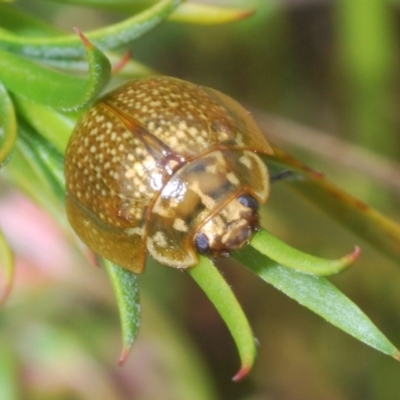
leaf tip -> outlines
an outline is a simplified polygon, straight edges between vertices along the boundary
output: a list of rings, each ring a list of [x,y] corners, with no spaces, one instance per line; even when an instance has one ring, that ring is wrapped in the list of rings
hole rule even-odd
[[[89,40],[83,33],[79,28],[75,27],[74,26],[74,31],[78,34],[83,43],[85,47],[85,48],[90,49],[94,47],[94,46]]]
[[[103,262],[101,258],[95,253],[91,250],[87,248],[85,250],[86,256],[90,263],[92,265],[97,268],[99,268],[104,264],[102,264]]]
[[[353,258],[353,262],[361,256],[362,252],[362,251],[361,247],[360,247],[356,245],[354,250],[352,254]]]
[[[345,256],[343,259],[348,267],[350,265],[352,264],[359,258],[362,253],[362,251],[360,247],[359,246],[355,246],[353,252]]]
[[[359,258],[362,253],[362,251],[360,247],[359,246],[355,246],[353,252],[352,252],[337,260],[335,269],[326,274],[326,275],[330,275],[338,273],[343,271],[349,267]]]
[[[248,18],[252,16],[256,13],[256,9],[254,8],[250,9],[244,10],[242,12],[238,13],[237,21],[238,20],[242,20]]]
[[[251,369],[251,365],[249,364],[245,364],[241,366],[240,370],[236,373],[232,379],[232,381],[237,382],[241,381],[243,379],[247,376]]]
[[[130,60],[132,56],[132,55],[131,51],[127,51],[118,62],[114,65],[113,64],[112,71],[113,73],[117,73],[121,71],[128,63]]]
[[[118,363],[119,366],[123,366],[125,363],[127,359],[130,352],[131,347],[124,347],[123,349],[120,357]]]
[[[400,362],[400,351],[398,350],[393,354],[393,358],[398,361]]]

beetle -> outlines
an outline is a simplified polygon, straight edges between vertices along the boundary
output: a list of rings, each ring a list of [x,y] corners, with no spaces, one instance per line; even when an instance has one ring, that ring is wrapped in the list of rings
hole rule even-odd
[[[143,272],[147,253],[161,264],[178,268],[186,268],[197,264],[199,253],[215,258],[245,245],[259,226],[258,203],[266,203],[269,193],[269,180],[268,171],[259,154],[273,155],[272,148],[249,113],[237,102],[219,91],[170,77],[156,76],[127,82],[101,99],[83,115],[74,130],[67,148],[65,161],[67,214],[71,225],[77,234],[88,247],[101,256],[136,273]]]

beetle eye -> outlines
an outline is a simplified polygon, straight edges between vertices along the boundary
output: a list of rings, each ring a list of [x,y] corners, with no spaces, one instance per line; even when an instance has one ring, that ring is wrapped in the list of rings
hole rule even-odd
[[[259,206],[258,202],[253,196],[246,194],[245,194],[238,197],[238,201],[244,206],[251,209],[251,210],[256,211],[258,210],[258,206]]]
[[[201,232],[197,234],[195,238],[195,246],[198,253],[203,254],[205,255],[210,253],[211,250],[210,247],[209,241],[207,237],[204,233]]]

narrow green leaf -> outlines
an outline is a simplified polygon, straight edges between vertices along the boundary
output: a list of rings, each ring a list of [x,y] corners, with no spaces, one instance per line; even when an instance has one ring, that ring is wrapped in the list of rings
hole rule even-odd
[[[160,1],[158,0],[134,0],[136,1],[128,0],[46,0],[53,3],[72,4],[101,9],[120,12],[135,12],[144,8],[152,6]]]
[[[112,64],[112,71],[117,78],[123,77],[132,79],[155,74],[157,71],[135,60],[131,59],[124,63],[123,68],[120,69],[116,68],[121,62],[124,56],[108,51],[104,53]],[[46,66],[62,69],[62,70],[80,73],[87,71],[87,62],[76,59],[47,59],[42,61]]]
[[[210,300],[214,305],[225,322],[231,333],[238,349],[241,361],[241,367],[237,374],[232,378],[235,382],[245,377],[251,369],[253,365],[256,353],[255,342],[251,328],[245,315],[241,307],[231,289],[217,269],[207,257],[200,257],[200,261],[198,265],[187,270],[188,272],[205,293]]]
[[[17,130],[16,119],[14,109],[12,102],[4,85],[0,81],[0,166],[4,164],[8,159],[11,152],[14,146],[17,134]]]
[[[293,177],[284,180],[288,185],[354,233],[368,242],[384,255],[388,256],[398,263],[400,262],[400,226],[376,210],[348,194],[330,182],[321,175],[299,161],[278,148],[274,147],[274,156],[270,158],[270,161],[279,163],[283,169],[289,169],[293,171]]]
[[[1,272],[0,277],[0,306],[4,304],[8,297],[11,291],[13,285],[14,277],[15,264],[14,259],[14,255],[8,244],[8,243],[2,232],[0,230],[0,268]]]
[[[120,315],[122,334],[123,348],[119,363],[122,365],[125,361],[137,335],[140,326],[141,314],[141,310],[139,296],[139,290],[137,280],[137,275],[126,269],[120,267],[108,261],[103,259],[102,262],[106,268],[115,293]]]
[[[191,3],[188,2],[183,4],[179,7],[169,16],[169,20],[182,23],[207,25],[216,24],[225,24],[239,21],[249,17],[255,13],[255,9],[245,9],[222,7],[212,5]]]
[[[86,78],[70,75],[42,66],[28,59],[13,54],[0,49],[0,78],[10,91],[24,96],[32,100],[57,109],[70,110],[78,108],[85,105],[95,97],[109,80],[111,67],[109,62],[105,55],[90,43],[81,35],[83,41],[87,50],[87,54],[89,63],[89,76]]]
[[[18,145],[20,149],[23,149],[25,156],[29,159],[31,163],[35,165],[35,170],[39,171],[48,184],[52,189],[54,193],[61,202],[64,202],[65,188],[64,165],[64,157],[52,144],[35,132],[25,127],[25,129],[21,129],[18,141]]]
[[[246,18],[252,15],[256,11],[253,9],[243,9],[228,7],[222,7],[205,4],[194,3],[190,2],[184,2],[174,11],[169,15],[168,19],[176,22],[196,24],[221,24],[233,22]],[[127,0],[47,0],[53,2],[67,4],[75,4],[107,10],[120,12],[131,13],[141,11],[144,7],[148,7],[157,2],[154,0],[141,0],[137,1]]]
[[[77,115],[70,113],[66,113],[56,110],[51,107],[32,101],[19,95],[13,95],[14,103],[19,115],[23,116],[26,121],[38,132],[53,145],[54,145],[59,152],[64,153],[69,139],[79,115]]]
[[[55,218],[62,226],[66,225],[65,213],[62,207],[64,200],[64,188],[61,182],[64,179],[62,158],[59,152],[55,148],[50,145],[46,148],[41,146],[39,141],[32,146],[32,143],[24,139],[29,138],[34,141],[35,135],[40,136],[29,127],[21,121],[19,125],[19,133],[12,159],[2,171],[5,177],[27,194],[31,198],[55,217]],[[37,146],[43,154],[38,154],[38,150],[33,147]]]
[[[0,4],[0,25],[2,28],[18,34],[19,35],[36,37],[41,36],[47,37],[57,35],[61,33],[59,29],[52,25],[35,17],[32,15],[18,8],[4,4]]]
[[[11,183],[25,193],[29,197],[49,211],[52,209],[52,204],[55,199],[51,194],[51,190],[43,178],[34,167],[30,161],[25,155],[24,152],[17,143],[12,159],[5,169],[1,171],[2,175]]]
[[[234,259],[244,265],[261,278],[304,306],[308,308],[332,324],[359,340],[381,352],[400,360],[400,353],[394,346],[359,308],[325,278],[298,272],[277,263],[248,246],[239,252],[233,254]]]
[[[161,0],[151,7],[139,14],[118,23],[95,30],[91,31],[86,34],[89,40],[102,50],[110,50],[129,43],[139,37],[153,28],[169,15],[183,0]],[[30,57],[43,59],[60,58],[64,59],[69,58],[78,58],[84,56],[85,50],[77,35],[50,36],[45,38],[40,37],[20,36],[14,34],[4,29],[0,29],[0,48]]]
[[[329,260],[317,257],[300,251],[279,240],[264,229],[255,234],[252,239],[250,245],[263,254],[275,261],[285,266],[301,272],[319,275],[319,276],[328,275],[332,275],[340,272],[347,268],[358,258],[361,253],[361,249],[356,246],[354,252],[336,260]]]
[[[63,31],[50,24],[22,11],[22,10],[0,4],[0,25],[3,29],[7,29],[17,34],[32,37],[50,37],[66,35]],[[81,72],[87,72],[88,68],[88,62],[82,59],[70,59],[60,58],[58,59],[42,59],[41,61],[48,66],[70,71]],[[156,73],[146,66],[135,60],[129,60],[124,66],[123,71],[118,71],[120,75],[132,77],[137,77]],[[112,65],[119,63],[122,55],[107,51],[106,55]]]

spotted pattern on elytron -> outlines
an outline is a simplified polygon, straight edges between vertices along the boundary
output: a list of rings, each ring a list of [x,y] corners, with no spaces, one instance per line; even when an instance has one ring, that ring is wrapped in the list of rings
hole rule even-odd
[[[272,149],[249,114],[235,101],[217,91],[172,78],[164,77],[154,77],[127,83],[106,96],[84,115],[78,124],[71,138],[66,155],[67,211],[71,224],[82,239],[95,251],[104,257],[136,272],[143,270],[146,236],[160,247],[169,248],[172,240],[162,232],[149,234],[148,229],[153,220],[151,215],[169,215],[169,209],[153,206],[168,181],[178,171],[184,170],[186,165],[197,162],[207,155],[212,153],[218,156],[218,151],[225,149],[239,151],[245,149],[271,155]],[[185,210],[182,217],[177,216],[164,229],[185,234],[190,230],[188,216],[191,210]],[[197,190],[195,180],[191,188],[198,194],[205,207],[211,211],[216,200]],[[227,182],[235,186],[243,185],[243,180],[238,171],[229,171],[224,175]],[[183,199],[177,197],[169,201],[168,207],[181,208]],[[243,155],[238,162],[248,169],[253,168],[250,159]],[[212,174],[217,172],[217,164],[207,166],[207,173]],[[183,175],[182,185],[187,184]]]
[[[68,191],[74,194],[83,204],[89,208],[104,222],[119,227],[138,225],[144,218],[143,212],[154,194],[158,192],[162,186],[165,178],[165,172],[161,166],[157,164],[138,136],[127,130],[118,116],[99,103],[86,114],[79,125],[69,146],[69,150],[67,154],[67,173]]]
[[[241,133],[236,130],[232,116],[206,92],[195,85],[170,78],[160,77],[136,81],[124,86],[112,94],[112,98],[105,98],[106,102],[125,114],[133,117],[158,138],[177,153],[185,157],[198,154],[215,144],[223,142],[237,141],[239,145],[243,144],[241,140]]]
[[[75,172],[76,176],[69,179],[69,190],[73,193],[105,222],[121,227],[141,224],[144,218],[143,211],[150,203],[155,193],[159,191],[168,175],[162,163],[164,155],[169,149],[183,157],[193,157],[221,143],[242,147],[242,133],[235,128],[234,117],[207,92],[196,85],[166,77],[161,77],[134,81],[121,87],[100,102],[85,115],[79,126],[70,145],[72,157],[72,164],[78,167]],[[142,133],[137,130],[146,130],[167,146],[154,155],[154,144],[143,141]],[[121,120],[121,113],[126,115],[126,123]],[[134,122],[133,126],[129,126],[129,121]]]
[[[230,148],[247,148],[262,152],[272,153],[272,149],[254,121],[244,109],[235,101],[229,97],[215,90],[203,87],[177,79],[162,76],[138,80],[121,86],[108,97],[103,100],[120,112],[124,113],[137,121],[145,128],[177,153],[186,158],[194,155],[198,155],[218,144],[223,144]]]

